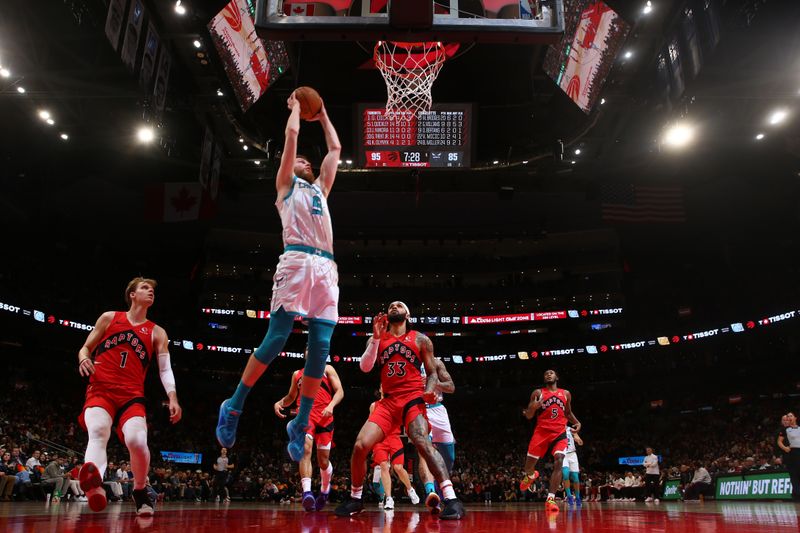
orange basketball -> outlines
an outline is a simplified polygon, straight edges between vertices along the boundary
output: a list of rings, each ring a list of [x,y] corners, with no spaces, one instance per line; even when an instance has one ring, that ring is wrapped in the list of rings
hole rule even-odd
[[[306,86],[296,88],[295,93],[295,97],[300,104],[300,115],[302,119],[309,120],[318,114],[322,108],[322,100],[318,92],[313,88]]]

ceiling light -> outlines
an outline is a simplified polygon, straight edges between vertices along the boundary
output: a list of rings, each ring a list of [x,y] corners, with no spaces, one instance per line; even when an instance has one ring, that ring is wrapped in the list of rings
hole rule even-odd
[[[255,165],[260,165],[261,163],[261,161],[260,160],[256,160],[254,161]]]
[[[55,124],[55,123],[54,119],[50,118],[48,118],[47,120],[46,118],[46,123],[51,126]]]
[[[249,147],[247,145],[243,145],[243,150],[247,151],[248,149],[249,151]]]
[[[495,160],[491,163],[494,165],[500,164],[499,163],[499,161],[497,160]]]
[[[664,143],[675,148],[680,148],[689,144],[694,139],[694,128],[688,124],[682,123],[674,125],[667,129],[664,136]]]
[[[756,140],[760,140],[764,139],[765,135],[762,133],[758,133],[755,137]]]
[[[198,49],[202,47],[202,43],[198,40],[194,40],[193,43],[194,47]]]
[[[574,153],[575,155],[579,155],[581,154],[581,150],[582,149],[579,148],[575,149]]]
[[[0,67],[0,76],[6,78],[10,77],[11,74],[9,70],[5,68]]]
[[[781,123],[787,118],[788,114],[787,110],[781,109],[775,111],[770,115],[769,120],[769,125],[776,125]]]
[[[23,94],[27,91],[26,90],[24,87],[20,86],[17,87],[17,92],[21,94]]]
[[[528,162],[527,160],[523,160],[522,162],[523,164],[527,164]]]
[[[61,133],[60,136],[61,139],[65,141],[69,139],[69,135],[66,133]]]
[[[217,96],[221,97],[225,95],[224,94],[222,90],[218,88],[216,92]]]
[[[606,103],[606,102],[605,98],[601,98],[600,103],[600,105],[602,105]]]
[[[177,14],[182,16],[186,14],[186,9],[184,5],[183,7],[181,0],[177,0],[175,4],[174,9]]]
[[[51,116],[48,110],[41,110],[38,112],[38,116],[43,120],[46,120],[50,118]]]
[[[241,137],[237,140],[241,143],[244,143],[244,139]]]
[[[633,52],[629,50],[625,52],[624,57],[625,59],[629,59],[633,56]]]
[[[648,13],[652,12],[652,2],[649,0],[648,0],[642,11],[644,15],[650,14]]]
[[[154,130],[150,127],[141,127],[137,132],[137,137],[140,142],[144,143],[148,143],[153,141],[155,137]]]
[[[573,164],[576,164],[576,162],[577,161],[573,160],[572,159],[571,164],[575,165]]]

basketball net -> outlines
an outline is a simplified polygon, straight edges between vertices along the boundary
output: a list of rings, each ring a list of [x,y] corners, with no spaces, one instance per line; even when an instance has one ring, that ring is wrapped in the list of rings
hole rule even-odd
[[[376,66],[380,71],[387,85],[386,117],[391,120],[410,121],[420,112],[430,111],[432,103],[431,89],[446,58],[445,46],[440,42],[408,42],[378,41],[374,49],[374,57]]]

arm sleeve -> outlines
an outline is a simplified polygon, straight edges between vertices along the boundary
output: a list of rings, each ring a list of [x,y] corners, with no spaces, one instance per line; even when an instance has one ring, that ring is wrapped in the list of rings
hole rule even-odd
[[[365,351],[362,355],[360,363],[360,367],[363,372],[367,372],[371,371],[375,363],[376,358],[379,344],[378,340],[373,338],[369,343]]]
[[[167,351],[163,353],[158,354],[159,374],[161,381],[166,393],[175,392],[176,390],[176,385],[174,375],[171,366],[170,355]]]

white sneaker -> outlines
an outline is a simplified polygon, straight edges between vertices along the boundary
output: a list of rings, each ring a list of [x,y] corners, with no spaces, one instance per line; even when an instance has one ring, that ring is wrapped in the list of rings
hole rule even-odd
[[[394,506],[394,502],[392,497],[388,496],[387,496],[383,507],[385,511],[386,510],[393,510]]]
[[[88,502],[88,498],[84,495],[80,496],[78,496],[77,499],[78,502]]]
[[[647,497],[645,500],[645,502],[653,502],[653,498],[651,497]]]
[[[655,498],[654,501],[654,503],[660,503],[660,500],[657,498]]]
[[[218,503],[220,502],[220,497],[218,496],[215,497],[215,502]]]
[[[416,492],[414,488],[412,487],[407,493],[411,501],[412,505],[417,505],[420,501],[420,499]]]
[[[378,509],[383,509],[384,501],[385,501],[385,497],[383,498],[379,498],[378,505]]]

